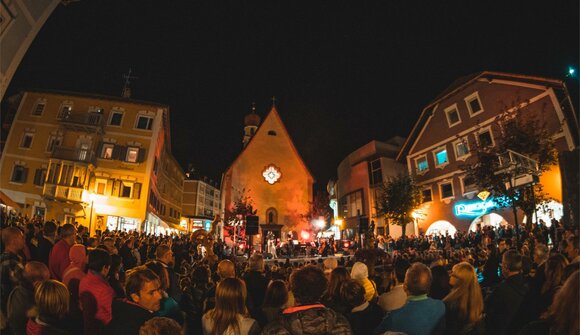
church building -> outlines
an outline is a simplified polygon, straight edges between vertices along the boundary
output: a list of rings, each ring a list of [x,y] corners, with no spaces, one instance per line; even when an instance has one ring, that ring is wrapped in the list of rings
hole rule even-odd
[[[236,201],[245,197],[250,201],[259,218],[260,234],[264,235],[271,230],[279,238],[285,238],[289,232],[293,232],[295,237],[302,230],[308,228],[310,224],[301,218],[308,213],[309,205],[313,198],[313,187],[314,179],[298,152],[287,130],[282,121],[274,104],[262,123],[253,106],[251,113],[245,116],[244,125],[243,149],[223,175],[222,180],[222,217],[228,219],[227,214]]]

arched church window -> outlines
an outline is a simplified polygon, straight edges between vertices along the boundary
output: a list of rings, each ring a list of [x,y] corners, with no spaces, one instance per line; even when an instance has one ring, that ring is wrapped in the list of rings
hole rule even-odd
[[[270,208],[266,211],[267,223],[270,224],[276,224],[277,222],[277,212],[275,208]]]
[[[272,136],[276,136],[277,134],[274,130],[270,130],[269,132],[268,130],[268,135]]]

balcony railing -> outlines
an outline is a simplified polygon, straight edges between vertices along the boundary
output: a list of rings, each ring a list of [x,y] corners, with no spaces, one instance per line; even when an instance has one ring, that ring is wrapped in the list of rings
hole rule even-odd
[[[71,161],[89,163],[94,165],[96,161],[96,155],[93,150],[85,149],[73,148],[61,146],[56,146],[53,150],[51,157],[52,158]]]
[[[79,203],[82,202],[82,198],[83,188],[77,187],[59,185],[44,183],[43,195],[48,198],[61,200],[75,202]]]
[[[103,133],[103,114],[96,112],[72,112],[65,113],[60,120],[64,127],[71,130],[86,132],[91,133]]]

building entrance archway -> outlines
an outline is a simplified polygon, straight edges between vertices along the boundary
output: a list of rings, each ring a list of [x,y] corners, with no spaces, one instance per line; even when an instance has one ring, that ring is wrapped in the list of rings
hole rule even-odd
[[[444,220],[440,220],[433,223],[429,226],[427,230],[426,235],[448,235],[452,236],[456,234],[457,230],[450,222]]]
[[[493,226],[494,228],[498,228],[501,226],[506,226],[510,224],[500,215],[495,213],[488,213],[490,214],[485,214],[474,219],[470,225],[469,230],[474,232],[477,230],[477,226],[481,224],[481,228],[488,226]]]
[[[537,223],[542,220],[546,226],[546,227],[550,227],[552,224],[551,220],[555,218],[559,221],[563,215],[563,205],[557,201],[551,200],[539,206],[539,207],[534,214],[532,218],[532,223]],[[522,222],[527,223],[528,218],[525,215]]]

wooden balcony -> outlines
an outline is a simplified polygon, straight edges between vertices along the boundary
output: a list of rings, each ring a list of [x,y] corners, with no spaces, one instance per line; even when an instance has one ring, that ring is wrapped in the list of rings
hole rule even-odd
[[[76,187],[44,183],[43,196],[47,198],[76,203],[80,203],[84,201],[82,201],[83,187]]]
[[[83,132],[90,133],[103,133],[103,114],[96,112],[76,112],[72,111],[65,114],[60,120],[61,124],[67,129],[70,130]]]
[[[51,155],[51,158],[76,162],[80,162],[95,165],[96,161],[96,155],[93,150],[85,149],[74,148],[61,146],[55,146]]]

